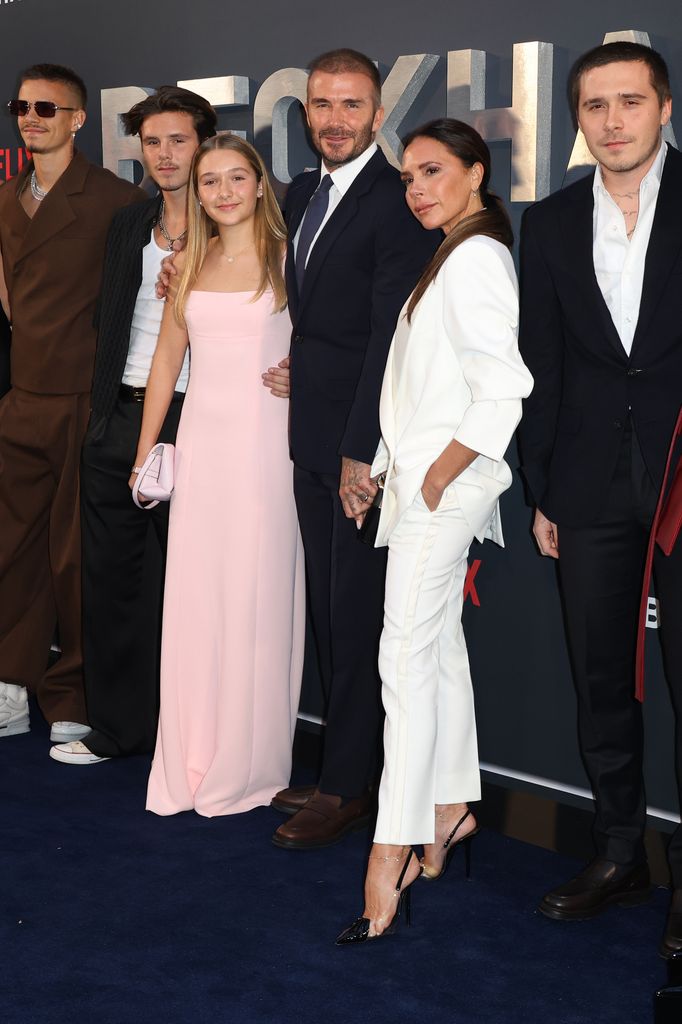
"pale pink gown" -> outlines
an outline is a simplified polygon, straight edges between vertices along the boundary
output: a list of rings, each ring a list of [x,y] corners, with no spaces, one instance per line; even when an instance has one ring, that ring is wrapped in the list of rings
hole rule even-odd
[[[175,488],[171,503],[162,636],[160,721],[147,795],[147,809],[164,816],[191,808],[206,817],[245,811],[269,803],[274,794],[289,783],[292,746],[302,671],[304,636],[304,580],[302,554],[292,488],[292,472],[287,439],[288,401],[273,396],[261,383],[261,373],[288,354],[291,327],[288,312],[273,313],[270,291],[253,303],[253,293],[194,292],[190,294],[186,309],[191,355],[191,375],[177,436]]]

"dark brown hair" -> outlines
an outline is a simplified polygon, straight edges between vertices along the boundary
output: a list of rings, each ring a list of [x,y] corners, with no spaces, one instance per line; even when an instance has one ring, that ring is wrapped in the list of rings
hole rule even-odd
[[[33,81],[42,80],[61,83],[71,88],[78,98],[79,108],[85,110],[87,102],[87,90],[82,78],[70,68],[55,64],[43,63],[34,65],[22,71],[19,77],[20,86],[27,81]]]
[[[317,71],[331,74],[354,73],[363,74],[370,78],[374,89],[376,107],[381,106],[381,79],[376,65],[365,55],[358,51],[348,48],[340,48],[323,53],[314,59],[309,66],[310,75]]]
[[[660,106],[671,97],[671,93],[668,69],[664,59],[658,52],[642,44],[625,41],[616,41],[595,47],[580,57],[574,64],[569,74],[568,85],[569,98],[573,114],[577,116],[580,92],[581,78],[588,71],[617,62],[643,62],[649,67],[652,85],[657,94]]]
[[[195,129],[200,143],[216,134],[217,122],[217,115],[214,109],[205,98],[193,92],[177,86],[164,85],[159,87],[156,92],[135,104],[128,112],[120,115],[126,135],[139,135],[146,118],[158,114],[169,112],[187,113],[192,117]]]
[[[446,260],[456,247],[472,236],[483,235],[493,238],[509,248],[513,245],[513,234],[509,217],[501,199],[488,189],[491,167],[491,159],[488,146],[476,130],[464,122],[449,118],[441,118],[427,123],[412,132],[403,139],[404,151],[418,138],[429,138],[441,143],[469,169],[479,162],[483,168],[483,176],[478,190],[484,209],[464,218],[448,233],[424,271],[409,299],[407,310],[408,323],[417,305]]]

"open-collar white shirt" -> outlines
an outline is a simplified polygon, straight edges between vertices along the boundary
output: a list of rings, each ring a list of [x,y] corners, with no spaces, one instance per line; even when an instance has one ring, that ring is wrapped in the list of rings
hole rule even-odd
[[[331,175],[332,183],[328,194],[329,198],[326,212],[319,229],[314,237],[309,249],[306,261],[306,267],[311,253],[318,238],[334,211],[359,174],[375,154],[378,148],[377,143],[373,142],[366,150],[353,160],[336,168],[330,172],[325,168],[323,161],[320,171],[319,182],[327,174]],[[304,217],[302,219],[294,239],[294,254],[296,251]]]
[[[654,162],[640,184],[638,218],[632,237],[628,239],[623,213],[604,186],[600,166],[596,168],[593,186],[594,201],[593,216],[593,259],[597,281],[625,351],[630,356],[639,314],[647,249],[649,244],[664,163],[667,152],[667,145],[663,141]]]

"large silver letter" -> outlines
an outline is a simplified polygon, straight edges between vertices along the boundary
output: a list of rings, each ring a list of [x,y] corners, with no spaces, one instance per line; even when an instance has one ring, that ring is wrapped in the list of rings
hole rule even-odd
[[[126,112],[136,103],[144,99],[155,90],[130,86],[101,90],[102,136],[102,159],[104,167],[132,182],[134,181],[134,163],[142,165],[139,139],[135,136],[127,136],[123,133],[120,115]]]
[[[222,106],[249,106],[250,100],[249,77],[232,75],[192,80],[177,81],[178,87],[184,88],[196,93],[204,98],[215,107]]]
[[[251,98],[250,89],[250,81],[248,77],[231,75],[191,80],[177,81],[178,86],[194,92],[203,97],[214,107],[242,107],[249,106]],[[242,131],[235,131],[235,134],[245,137],[246,133]]]
[[[511,107],[485,109],[486,52],[472,49],[448,52],[447,115],[471,124],[489,141],[511,139],[512,176],[510,198],[514,202],[537,201],[550,193],[553,44],[541,42],[513,44],[512,98]]]
[[[262,154],[267,149],[268,135],[271,139],[271,164],[274,177],[282,183],[288,183],[293,179],[290,172],[288,120],[290,110],[295,103],[305,104],[308,73],[298,68],[286,68],[276,72],[265,80],[257,93],[254,105],[254,140]],[[259,137],[265,132],[266,139]]]
[[[439,61],[438,56],[430,54],[419,54],[399,57],[384,82],[382,88],[382,102],[385,113],[385,119],[377,140],[389,162],[399,167],[402,148],[399,137],[399,129],[410,108]]]
[[[588,149],[583,133],[579,128],[576,137],[567,168],[567,173],[576,167],[596,165],[596,161]],[[616,41],[626,41],[635,42],[651,48],[650,38],[647,32],[635,30],[624,30],[605,34],[603,44]],[[676,147],[675,137],[671,121],[663,128],[663,138]]]

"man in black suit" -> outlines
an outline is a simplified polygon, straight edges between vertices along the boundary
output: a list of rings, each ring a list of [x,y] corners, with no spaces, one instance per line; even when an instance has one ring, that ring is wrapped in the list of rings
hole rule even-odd
[[[568,642],[577,693],[581,751],[597,804],[594,831],[597,856],[577,878],[545,895],[540,911],[557,920],[590,918],[612,904],[633,905],[649,897],[649,875],[643,843],[646,809],[642,769],[642,715],[633,690],[638,609],[648,538],[682,390],[682,230],[682,156],[662,141],[662,130],[671,116],[671,97],[666,64],[656,52],[634,43],[616,42],[589,51],[573,68],[571,80],[573,107],[591,153],[599,163],[595,173],[527,210],[521,242],[522,294],[520,348],[537,384],[525,405],[520,434],[524,475],[535,506],[534,534],[542,554],[557,558]],[[682,862],[672,864],[675,887],[682,885]],[[663,643],[672,641],[663,629]]]
[[[291,353],[291,450],[294,463],[294,486],[308,573],[309,606],[327,705],[323,764],[318,786],[286,790],[276,796],[274,806],[295,815],[276,831],[273,842],[288,849],[327,846],[369,821],[369,789],[377,769],[381,711],[377,656],[383,609],[385,552],[359,543],[353,513],[368,506],[376,489],[368,474],[380,435],[378,413],[380,389],[388,350],[400,309],[441,240],[440,232],[425,232],[408,211],[398,172],[391,167],[373,140],[383,121],[378,71],[366,56],[351,50],[337,50],[318,57],[310,67],[306,111],[313,144],[322,157],[321,170],[302,174],[290,186],[285,209],[289,235],[286,275],[293,329]]]

